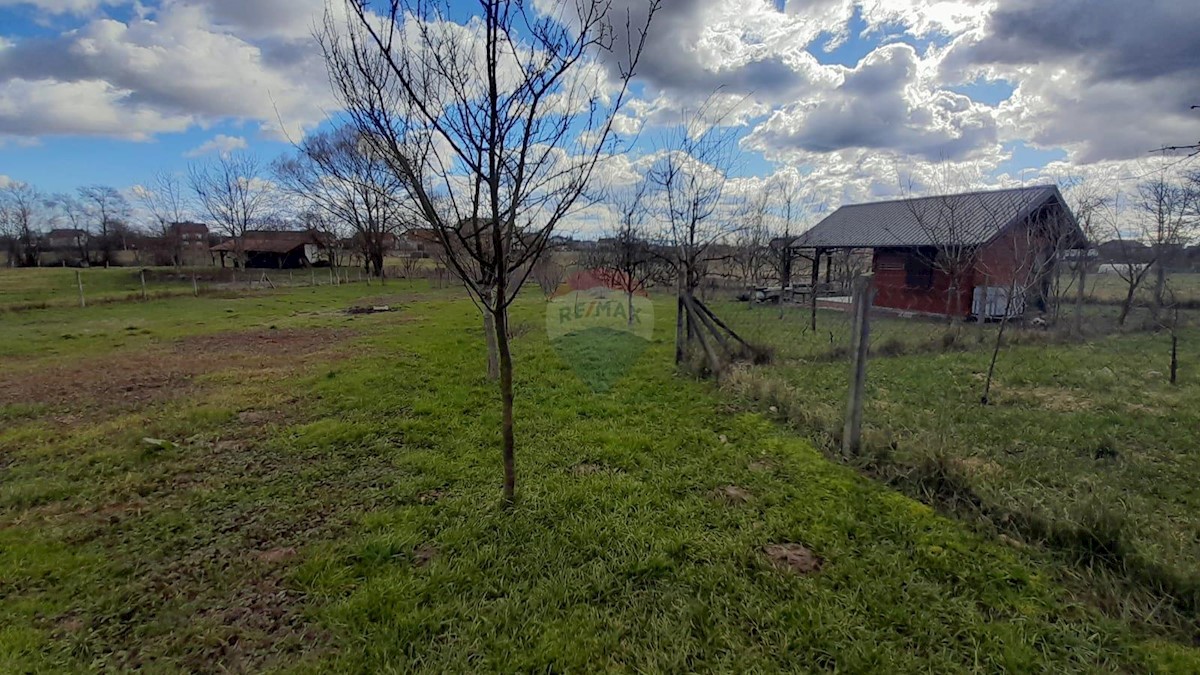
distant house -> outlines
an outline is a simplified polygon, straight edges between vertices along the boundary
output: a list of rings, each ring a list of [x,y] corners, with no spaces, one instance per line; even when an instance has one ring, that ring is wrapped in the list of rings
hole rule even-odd
[[[77,252],[84,248],[88,240],[88,232],[78,229],[53,229],[45,236],[45,245],[48,250],[54,251]]]
[[[180,262],[186,264],[201,264],[210,260],[210,232],[207,224],[191,222],[178,222],[169,224],[166,237],[172,256],[178,256]]]
[[[1038,304],[1046,297],[1054,256],[1064,248],[1083,247],[1085,238],[1056,186],[1047,185],[843,206],[793,242],[792,249],[800,256],[813,260],[811,284],[818,286],[822,256],[830,265],[834,251],[869,251],[875,291],[875,305],[913,314],[973,316],[987,318],[1024,312],[1027,300]],[[1006,297],[1010,288],[1035,290],[1035,297]],[[1035,269],[1042,276],[1028,279]]]
[[[395,250],[402,255],[425,258],[434,257],[444,250],[437,232],[430,228],[409,228],[398,237]]]
[[[404,252],[404,247],[401,236],[391,232],[384,232],[377,235],[385,256]],[[364,235],[359,232],[341,242],[340,245],[344,248],[354,251],[362,251],[366,248]]]
[[[310,231],[248,231],[243,238],[231,238],[211,248],[212,252],[220,256],[221,266],[225,268],[227,257],[236,265],[236,257],[239,251],[245,258],[245,267],[252,268],[285,269],[312,266],[319,260],[321,253],[326,247],[326,243],[317,233]]]

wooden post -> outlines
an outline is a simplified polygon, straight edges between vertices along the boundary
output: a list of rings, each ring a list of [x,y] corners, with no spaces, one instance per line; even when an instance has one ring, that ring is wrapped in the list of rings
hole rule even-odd
[[[688,326],[692,328],[692,332],[689,336],[689,344],[692,338],[698,341],[709,362],[712,375],[720,381],[722,367],[718,356],[703,334],[703,330],[696,312],[693,298],[687,294],[684,299],[684,306],[687,316]]]
[[[676,320],[675,351],[675,362],[677,366],[682,363],[684,359],[684,346],[683,342],[684,338],[684,303],[682,286],[678,287],[677,304]]]
[[[1177,335],[1173,331],[1171,337],[1171,348],[1170,371],[1169,380],[1171,385],[1177,384],[1178,362],[1177,353],[1178,339]]]
[[[315,275],[315,268],[310,267],[310,286],[314,287],[316,286]]]
[[[81,271],[77,270],[76,272],[77,284],[79,296],[80,307],[85,309],[86,305],[83,283],[82,278]]]
[[[853,283],[853,316],[850,383],[845,425],[843,431],[842,448],[844,456],[851,457],[860,451],[864,392],[866,380],[866,370],[869,348],[869,314],[873,296],[872,281],[873,275],[868,274],[857,277]]]
[[[198,283],[196,274],[192,274],[193,289],[193,293],[194,297],[198,297]]]
[[[811,330],[816,331],[817,327],[817,287],[819,283],[819,270],[821,249],[814,249],[810,279],[810,314]]]
[[[147,292],[145,276],[145,271],[143,268],[140,273],[141,286],[142,294],[142,300],[145,301],[147,300]]]

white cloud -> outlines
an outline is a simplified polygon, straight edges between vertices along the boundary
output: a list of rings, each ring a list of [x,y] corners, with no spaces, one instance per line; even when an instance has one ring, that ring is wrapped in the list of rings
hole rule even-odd
[[[63,82],[46,79],[11,79],[0,88],[0,138],[9,137],[20,139],[56,134],[86,134],[110,136],[144,142],[159,133],[184,131],[195,122],[195,117],[182,111],[172,114],[129,99],[132,92],[98,80]]]
[[[102,17],[89,20],[77,28],[49,38],[12,39],[0,48],[0,96],[8,100],[7,115],[0,116],[0,134],[33,136],[68,133],[141,137],[177,128],[177,124],[142,126],[146,115],[187,124],[208,124],[231,118],[258,123],[261,134],[273,137],[297,136],[320,121],[333,104],[322,61],[307,33],[303,39],[292,36],[292,27],[275,37],[255,39],[213,23],[216,8],[194,3],[168,1],[166,5],[124,22]],[[92,99],[103,97],[102,111],[128,116],[124,124],[97,124],[87,106],[72,105],[61,111],[47,106],[59,102],[45,94],[23,102],[21,82],[36,82],[50,90],[70,88],[90,91]],[[10,123],[20,117],[22,124]]]
[[[670,0],[656,18],[639,71],[639,95],[617,119],[613,128],[626,136],[675,123],[680,110],[694,110],[717,89],[715,109],[731,111],[723,123],[749,128],[742,147],[762,154],[781,171],[792,171],[831,202],[893,195],[903,177],[930,183],[947,170],[974,184],[1004,184],[1021,178],[998,173],[1011,156],[1002,148],[1013,142],[1066,151],[1068,160],[1043,170],[1121,165],[1161,145],[1200,141],[1200,112],[1187,109],[1200,82],[1200,13],[1183,1],[1065,0],[1048,5],[1040,0],[788,0],[781,12],[775,0]],[[0,7],[20,6],[73,28],[43,37],[0,35],[0,142],[24,142],[55,134],[99,135],[138,140],[232,120],[257,126],[260,135],[298,137],[336,108],[311,32],[326,0],[166,0],[145,6],[133,0],[0,0]],[[991,106],[951,89],[980,79],[1004,79],[1016,88],[1009,100]],[[878,43],[854,65],[821,64],[831,36],[834,43],[856,38]],[[227,151],[244,147],[250,139],[218,136],[194,151]],[[635,24],[645,0],[614,0],[612,11],[623,20],[628,9]],[[564,15],[570,4],[535,0],[542,14]],[[131,18],[118,21],[104,15],[114,5],[132,5]],[[866,27],[862,35],[850,36],[851,18],[857,14]],[[600,79],[597,70],[578,73],[580,81]],[[642,161],[635,157],[617,174],[625,175]],[[453,26],[466,39],[472,28]]]
[[[219,134],[208,141],[193,149],[187,152],[184,156],[190,158],[198,157],[215,152],[224,155],[234,151],[248,148],[248,144],[245,138]]]
[[[41,12],[55,15],[66,14],[83,14],[94,11],[103,5],[113,5],[126,4],[132,0],[0,0],[0,8],[29,6]]]

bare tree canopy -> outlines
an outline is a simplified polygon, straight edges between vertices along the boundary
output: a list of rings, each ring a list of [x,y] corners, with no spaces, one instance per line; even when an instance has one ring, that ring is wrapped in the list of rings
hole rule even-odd
[[[585,264],[589,267],[605,272],[609,284],[626,295],[626,316],[629,326],[634,322],[633,299],[635,294],[645,291],[652,283],[665,281],[667,276],[663,257],[652,239],[649,220],[648,198],[651,185],[644,179],[633,185],[609,191],[607,200],[615,212],[616,221],[609,231],[585,257]]]
[[[368,139],[362,136],[356,128],[347,126],[332,131],[310,134],[299,144],[295,155],[279,159],[273,166],[274,173],[281,187],[294,196],[308,203],[311,208],[347,225],[353,234],[354,244],[376,275],[382,276],[388,240],[402,228],[406,216],[411,217],[412,211],[400,203],[408,197],[401,180]]]
[[[13,182],[0,189],[0,234],[4,237],[8,250],[10,263],[15,266],[34,266],[38,264],[39,250],[39,231],[47,219],[45,197],[40,191],[26,183]]]
[[[196,196],[199,205],[208,215],[221,233],[235,241],[235,264],[245,264],[243,241],[245,234],[270,216],[275,207],[273,186],[262,179],[262,164],[254,156],[246,154],[227,153],[205,164],[194,164],[189,167],[189,184]]]
[[[159,171],[147,185],[136,186],[135,195],[137,200],[153,221],[153,231],[170,245],[170,253],[173,264],[178,265],[182,264],[182,239],[174,235],[171,228],[173,224],[184,222],[189,208],[188,199],[183,182],[177,174],[166,171]]]
[[[119,246],[125,248],[124,243],[120,241],[126,232],[130,208],[128,202],[122,194],[113,187],[100,185],[94,185],[79,188],[79,198],[89,215],[95,242],[101,255],[101,260],[107,267],[112,261],[112,253]]]
[[[728,256],[713,247],[732,233],[732,226],[726,212],[726,189],[734,155],[734,137],[729,128],[720,124],[724,115],[714,110],[714,97],[698,109],[685,112],[678,125],[668,133],[658,157],[648,171],[648,178],[655,191],[653,205],[664,230],[662,238],[671,251],[667,258],[675,273],[678,293],[676,324],[676,363],[683,362],[687,345],[698,332],[690,319],[689,305],[693,304],[695,291],[712,263]]]
[[[508,345],[508,309],[542,253],[559,222],[575,208],[602,156],[611,148],[613,118],[625,102],[658,0],[649,0],[645,21],[636,25],[630,14],[618,15],[605,0],[583,0],[560,6],[554,16],[539,14],[533,3],[480,0],[481,17],[462,26],[449,20],[455,10],[447,0],[389,0],[378,15],[358,0],[330,0],[319,39],[334,87],[350,123],[396,174],[417,217],[431,228],[445,252],[445,259],[483,311],[489,334],[494,335],[503,405],[504,496],[507,502],[514,498],[515,476],[512,406],[512,360]]]

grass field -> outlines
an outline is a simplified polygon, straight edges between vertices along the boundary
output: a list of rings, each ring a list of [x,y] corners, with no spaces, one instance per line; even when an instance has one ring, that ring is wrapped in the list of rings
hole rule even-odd
[[[827,459],[805,438],[723,397],[711,384],[675,374],[669,332],[661,329],[642,351],[619,347],[633,366],[600,393],[580,379],[570,349],[547,340],[541,294],[529,294],[516,308],[519,501],[510,511],[500,508],[499,397],[483,375],[483,342],[477,313],[466,299],[423,283],[374,288],[355,285],[9,313],[0,321],[0,672],[131,669],[206,671],[533,671],[841,670],[882,672],[1109,671],[1196,671],[1200,654],[1134,622],[1104,614],[1063,582],[1063,564],[1036,547],[1006,545]],[[903,390],[882,365],[873,369],[876,407],[880,389]],[[397,311],[348,316],[346,307],[387,304]],[[581,372],[593,373],[599,348],[589,340]],[[1005,377],[1007,391],[1048,384]],[[804,545],[815,559],[780,545]]]
[[[1038,330],[1016,330],[999,358],[989,406],[979,404],[996,326],[966,326],[946,350],[937,339],[953,331],[943,323],[876,317],[872,325],[874,357],[869,361],[865,456],[850,461],[911,493],[986,525],[988,530],[1039,544],[1049,542],[1071,566],[1063,575],[1074,578],[1076,591],[1114,615],[1127,615],[1185,643],[1200,638],[1200,492],[1195,481],[1200,472],[1200,332],[1193,327],[1181,331],[1179,384],[1168,383],[1170,339],[1163,333],[1127,332],[1075,342]],[[804,331],[808,312],[790,308],[781,319],[777,308],[723,305],[727,317],[750,339],[777,347],[774,364],[740,371],[727,388],[816,438],[832,451],[839,444],[849,374],[847,357],[829,357],[828,333],[848,330],[844,314],[821,312],[818,332]]]

